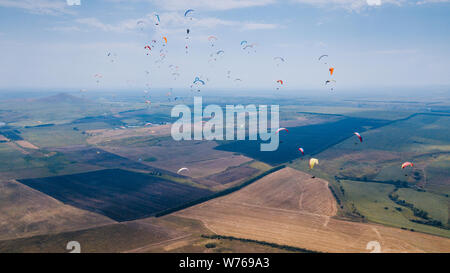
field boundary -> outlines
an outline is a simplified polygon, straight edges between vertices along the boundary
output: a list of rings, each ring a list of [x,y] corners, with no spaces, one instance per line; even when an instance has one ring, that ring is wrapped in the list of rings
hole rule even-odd
[[[254,177],[253,177],[238,185],[224,190],[208,196],[189,202],[177,207],[172,208],[156,213],[154,217],[160,217],[190,207],[216,198],[224,196],[239,190],[268,175],[272,173],[282,169],[287,166],[283,164],[278,166],[277,166],[266,171]]]
[[[248,243],[253,243],[261,245],[284,250],[291,251],[306,253],[323,253],[321,252],[315,251],[303,248],[295,247],[287,245],[281,245],[279,244],[256,240],[243,238],[239,238],[231,236],[215,235],[206,235],[202,234],[201,237],[204,238],[208,239],[225,240],[233,241],[234,240],[243,242]]]

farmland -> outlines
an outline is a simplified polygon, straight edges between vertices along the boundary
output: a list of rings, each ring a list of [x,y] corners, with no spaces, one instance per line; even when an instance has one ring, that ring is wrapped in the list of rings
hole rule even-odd
[[[380,102],[333,102],[326,106],[319,102],[290,101],[281,99],[280,125],[288,128],[289,132],[281,131],[279,151],[266,153],[259,151],[259,141],[174,141],[170,136],[170,104],[143,108],[141,104],[133,102],[108,106],[78,99],[64,95],[34,101],[31,109],[3,110],[0,114],[9,124],[0,128],[1,189],[0,252],[66,252],[67,241],[76,240],[82,243],[83,252],[327,252],[367,252],[366,243],[375,240],[381,243],[383,252],[442,252],[449,249],[448,218],[449,170],[448,115],[433,113],[413,113],[410,105],[392,104],[396,111],[380,111]],[[71,110],[58,118],[47,105],[62,103],[54,111],[67,107]],[[242,100],[211,98],[210,102],[222,105]],[[310,156],[317,157],[321,163],[312,170],[307,166]],[[273,103],[269,98],[248,98],[248,102]],[[399,165],[405,161],[414,161],[414,168],[400,169]],[[360,144],[352,133],[359,131],[365,140]],[[85,107],[91,109],[83,116],[78,115],[76,111]],[[305,149],[305,156],[299,155],[298,146]],[[176,174],[183,166],[189,170]],[[111,235],[121,240],[110,241]]]
[[[127,221],[151,216],[160,211],[181,205],[184,203],[212,194],[210,191],[189,186],[170,181],[157,176],[154,176],[117,169],[106,170],[63,176],[20,180],[20,182],[28,186],[45,193],[62,202],[82,209],[102,214],[117,221]]]
[[[260,151],[260,141],[241,141],[223,142],[215,149],[241,153],[249,157],[257,159],[266,163],[274,165],[283,163],[299,158],[298,148],[303,146],[306,154],[314,155],[320,152],[331,146],[351,137],[354,131],[364,131],[368,128],[380,126],[386,123],[386,121],[370,119],[350,118],[345,118],[335,121],[335,116],[330,116],[331,121],[318,124],[308,125],[297,127],[288,128],[290,133],[280,134],[280,144],[278,150],[271,152],[264,152]]]
[[[212,200],[176,213],[174,215],[200,220],[211,230],[218,234],[243,238],[266,241],[323,252],[367,252],[366,245],[369,241],[375,240],[381,242],[382,252],[435,252],[444,251],[450,247],[450,239],[409,231],[372,224],[350,222],[336,219],[332,217],[335,213],[336,205],[328,188],[326,182],[320,179],[311,179],[309,175],[287,168],[265,177],[240,191],[224,197]],[[279,190],[275,193],[268,192],[267,187]]]

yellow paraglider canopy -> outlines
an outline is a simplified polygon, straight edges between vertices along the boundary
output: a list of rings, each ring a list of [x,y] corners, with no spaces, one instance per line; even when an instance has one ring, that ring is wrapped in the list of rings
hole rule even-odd
[[[316,164],[318,165],[319,164],[319,160],[315,158],[311,158],[309,162],[310,169],[313,169]]]

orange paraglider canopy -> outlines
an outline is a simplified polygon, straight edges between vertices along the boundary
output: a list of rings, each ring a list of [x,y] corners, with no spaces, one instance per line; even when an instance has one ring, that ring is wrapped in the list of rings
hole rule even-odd
[[[334,69],[335,68],[331,67],[329,68],[330,74],[331,75],[333,75]]]

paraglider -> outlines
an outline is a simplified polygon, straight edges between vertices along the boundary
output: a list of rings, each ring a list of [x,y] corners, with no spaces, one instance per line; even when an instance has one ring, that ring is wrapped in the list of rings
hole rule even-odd
[[[224,54],[224,51],[222,50],[220,50],[216,52],[216,55]]]
[[[211,43],[211,47],[214,47],[214,42],[217,41],[217,37],[212,35],[208,37],[208,41],[212,42]]]
[[[166,45],[167,43],[167,37],[164,36],[162,37],[165,42]]]
[[[302,153],[303,156],[304,154],[304,149],[300,147],[298,150]]]
[[[330,79],[332,80],[327,80],[325,81],[325,85],[327,85],[331,83],[333,83],[332,88],[331,86],[331,91],[335,90],[334,89],[334,86],[336,82],[337,81]]]
[[[319,62],[322,58],[327,57],[329,56],[327,55],[322,55],[318,58]],[[328,64],[326,62],[323,64]]]
[[[249,44],[251,45],[247,44],[243,47],[243,50],[247,50],[249,48],[254,48],[254,44]],[[250,52],[251,51],[247,51],[248,55]]]
[[[361,136],[358,132],[354,132],[354,133],[358,138],[360,141],[361,142],[363,142],[363,140]]]
[[[310,169],[313,169],[315,165],[318,165],[319,164],[319,160],[315,158],[311,158],[309,162]]]
[[[144,48],[145,49],[149,49],[147,50],[151,51],[151,47],[148,45],[147,44]],[[149,53],[146,53],[146,55],[149,55]]]
[[[248,42],[245,40],[244,40],[240,42],[241,47],[242,46],[247,44]]]
[[[116,53],[108,52],[107,55],[107,57],[110,57],[110,61],[113,62],[115,61],[115,57],[117,57],[117,54]]]
[[[177,174],[181,173],[183,171],[190,171],[188,168],[184,167],[182,168],[180,168],[177,172]]]
[[[139,28],[140,26],[141,31],[143,31],[144,25],[145,22],[142,20],[138,20],[140,21],[136,21],[138,22],[136,23]]]
[[[97,84],[101,81],[100,80],[103,76],[100,74],[96,74],[95,73],[94,78],[96,78],[96,82]]]
[[[187,15],[193,12],[194,10],[193,9],[189,9],[185,11],[184,16],[187,17]],[[193,19],[191,18],[190,18],[191,20]]]
[[[158,14],[155,14],[155,16],[157,20],[157,23],[156,21],[155,25],[159,25],[160,22],[160,18]]]
[[[276,61],[276,65],[279,66],[279,64],[285,62],[285,59],[282,57],[276,57],[272,58]]]
[[[289,132],[288,129],[284,128],[280,128],[276,130],[275,134],[277,134],[281,131],[283,130],[287,132]]]
[[[205,85],[205,82],[198,77],[196,77],[193,83],[195,84],[200,83],[203,85]]]
[[[332,67],[330,67],[329,70],[331,76],[332,76],[334,72],[334,68]]]
[[[276,82],[280,85],[276,87],[276,90],[279,90],[280,87],[283,86],[284,83],[283,80],[277,80]]]
[[[407,167],[414,167],[414,164],[410,162],[404,162],[401,166],[402,170],[403,169]]]

